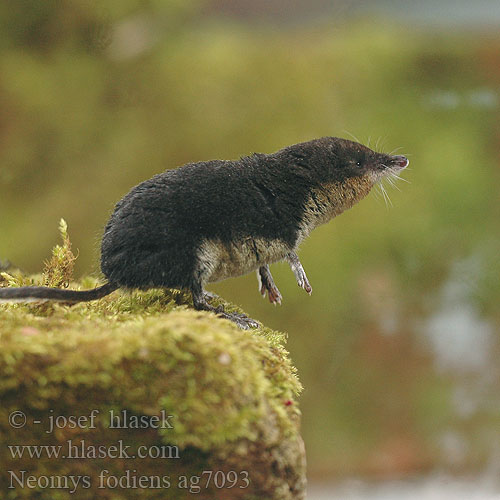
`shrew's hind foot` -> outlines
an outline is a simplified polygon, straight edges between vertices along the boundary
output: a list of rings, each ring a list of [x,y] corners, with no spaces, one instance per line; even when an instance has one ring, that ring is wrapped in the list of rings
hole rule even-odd
[[[246,330],[259,327],[259,323],[251,318],[250,318],[244,314],[236,313],[226,313],[223,306],[215,307],[208,303],[207,299],[209,298],[204,290],[192,290],[193,303],[196,310],[203,310],[215,313],[219,317],[232,321],[240,328]]]
[[[259,323],[251,318],[250,318],[244,314],[240,313],[227,313],[223,310],[217,313],[219,317],[227,319],[235,323],[240,329],[247,330],[251,328],[259,328]],[[216,309],[221,309],[221,306],[218,308]]]
[[[257,274],[259,282],[259,290],[263,297],[265,297],[267,291],[268,298],[270,302],[275,305],[277,304],[281,304],[282,296],[279,290],[275,284],[268,265],[264,265],[257,270]]]

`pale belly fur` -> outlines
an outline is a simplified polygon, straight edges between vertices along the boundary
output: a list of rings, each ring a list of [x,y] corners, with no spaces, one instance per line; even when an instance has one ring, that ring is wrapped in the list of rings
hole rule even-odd
[[[271,240],[249,237],[242,240],[225,244],[215,240],[205,240],[200,247],[198,254],[199,268],[203,283],[215,282],[231,277],[241,276],[257,269],[261,266],[282,260],[292,250],[280,240]]]

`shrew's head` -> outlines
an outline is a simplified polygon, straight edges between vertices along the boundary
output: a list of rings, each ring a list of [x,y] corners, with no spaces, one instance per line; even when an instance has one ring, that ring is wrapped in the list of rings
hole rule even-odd
[[[359,143],[337,137],[324,137],[310,141],[290,146],[272,155],[278,160],[277,165],[282,169],[284,164],[294,173],[298,182],[309,186],[309,195],[304,204],[304,212],[300,226],[298,240],[299,244],[316,226],[327,222],[355,204],[368,194],[373,186],[384,177],[394,177],[409,164],[405,156],[396,156],[376,152]]]
[[[363,145],[349,140],[331,137],[325,138],[325,143],[330,152],[334,167],[332,173],[341,177],[359,177],[368,179],[375,183],[385,176],[396,174],[408,166],[409,162],[405,156],[397,155],[396,156],[374,151]]]
[[[384,177],[397,175],[400,171],[407,167],[409,163],[406,157],[399,155],[391,155],[374,151],[359,143],[345,139],[334,137],[324,137],[307,142],[294,145],[282,150],[293,159],[294,164],[307,171],[318,181],[322,184],[339,183],[354,181],[373,185]]]

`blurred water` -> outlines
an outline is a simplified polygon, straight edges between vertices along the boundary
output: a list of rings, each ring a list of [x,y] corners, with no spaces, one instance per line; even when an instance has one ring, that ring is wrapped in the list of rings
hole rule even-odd
[[[433,311],[419,327],[420,337],[432,354],[436,372],[445,376],[451,377],[454,383],[451,395],[451,405],[456,418],[438,439],[437,443],[441,450],[441,462],[451,466],[464,465],[472,450],[474,438],[459,424],[477,419],[485,419],[481,427],[483,449],[487,456],[488,475],[492,477],[500,477],[499,435],[497,425],[489,422],[487,416],[497,414],[500,407],[500,399],[498,391],[500,384],[500,372],[498,368],[498,338],[492,321],[482,315],[476,296],[482,276],[488,271],[477,254],[453,263],[448,279],[431,300],[435,306]]]
[[[485,87],[477,87],[464,92],[459,92],[453,89],[436,89],[423,97],[422,103],[425,107],[432,110],[453,111],[461,107],[477,110],[492,111],[498,108],[500,101],[500,92],[496,89]]]
[[[356,480],[350,480],[337,484],[326,484],[312,483],[308,488],[307,500],[391,500],[500,500],[500,485],[491,478],[487,477],[473,480],[462,480],[446,476],[436,475],[415,480],[399,481],[386,481],[378,483],[373,483]]]
[[[474,294],[478,287],[478,281],[484,271],[482,264],[478,256],[473,256],[454,263],[451,269],[449,278],[433,300],[437,303],[437,308],[424,323],[422,330],[434,356],[437,371],[452,373],[456,375],[467,375],[469,380],[472,374],[489,377],[491,365],[495,362],[493,356],[496,339],[492,323],[481,316],[478,305],[474,302]]]
[[[409,0],[379,0],[375,2],[360,2],[356,4],[360,10],[382,11],[387,15],[401,18],[406,20],[410,19],[427,25],[468,26],[476,25],[491,26],[496,25],[500,20],[500,3],[496,0],[476,0],[472,2],[465,0],[425,0],[417,2]]]
[[[247,0],[212,0],[209,4],[208,12],[214,11],[220,14],[241,18],[246,20],[259,19],[271,20],[275,23],[300,22],[302,23],[319,18],[330,18],[342,22],[343,19],[358,15],[383,17],[408,24],[408,20],[414,25],[441,27],[495,27],[500,21],[500,3],[496,0],[476,0],[472,3],[468,0],[421,0],[417,2],[410,0],[373,0],[369,1],[357,0],[255,0],[251,2]]]

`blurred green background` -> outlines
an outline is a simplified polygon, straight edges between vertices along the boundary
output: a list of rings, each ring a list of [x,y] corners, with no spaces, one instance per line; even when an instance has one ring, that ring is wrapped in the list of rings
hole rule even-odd
[[[97,274],[101,231],[114,205],[133,185],[163,170],[192,161],[235,158],[255,152],[272,152],[286,145],[327,135],[352,137],[383,150],[407,154],[412,162],[397,190],[389,189],[392,207],[376,192],[333,222],[316,230],[302,248],[301,258],[314,290],[311,298],[298,288],[287,265],[273,265],[273,274],[285,300],[277,309],[259,297],[255,274],[210,287],[269,326],[289,333],[289,348],[305,388],[301,403],[310,477],[395,477],[438,470],[467,474],[500,467],[500,260],[500,37],[496,31],[439,29],[358,11],[349,12],[348,2],[335,2],[312,16],[306,2],[275,2],[277,10],[266,17],[265,2],[252,3],[252,9],[230,9],[230,2],[186,0],[46,0],[20,0],[0,3],[0,259],[7,259],[28,272],[38,272],[58,238],[58,220],[66,218],[74,246],[80,250],[76,275]]]

